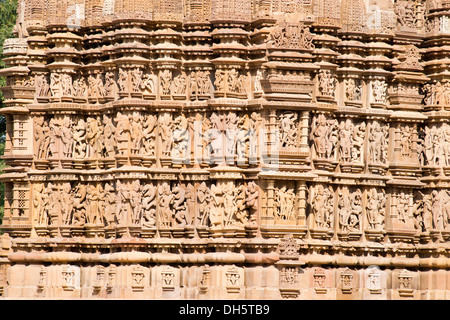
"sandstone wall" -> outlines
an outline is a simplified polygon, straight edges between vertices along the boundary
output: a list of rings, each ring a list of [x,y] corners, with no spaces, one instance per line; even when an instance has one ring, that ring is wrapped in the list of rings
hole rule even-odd
[[[0,291],[5,298],[302,299],[447,299],[450,226],[450,123],[450,79],[448,68],[449,1],[277,0],[84,0],[20,0],[15,36],[4,43],[7,67],[0,72],[8,81],[2,89],[7,107],[0,111],[7,119],[5,160],[8,166],[0,178],[6,185],[5,210],[0,255]]]

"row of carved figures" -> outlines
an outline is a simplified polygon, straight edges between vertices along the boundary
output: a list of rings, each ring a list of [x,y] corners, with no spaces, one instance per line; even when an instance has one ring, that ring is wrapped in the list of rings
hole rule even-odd
[[[205,159],[224,157],[234,162],[236,158],[244,163],[250,158],[260,156],[269,136],[261,114],[257,112],[239,114],[235,112],[222,113],[214,112],[200,120],[194,115],[187,117],[183,114],[160,113],[156,114],[135,111],[126,113],[118,112],[114,115],[105,113],[101,116],[76,116],[62,115],[34,117],[34,155],[36,160],[53,158],[82,159],[113,158],[117,155],[127,156],[132,155],[155,156],[157,144],[160,148],[161,155],[175,159],[190,159],[192,155],[192,142],[196,142],[196,147],[201,148],[201,156]],[[363,151],[366,135],[368,135],[369,160],[374,163],[387,163],[388,125],[375,121],[371,122],[369,130],[365,121],[345,119],[340,121],[324,114],[312,115],[309,137],[310,144],[316,158],[321,159],[338,159],[346,163],[356,162],[360,163],[364,162]],[[271,144],[282,150],[299,150],[300,145],[301,115],[293,111],[279,111],[277,115],[277,126],[274,131],[278,137]],[[409,127],[401,131],[405,155],[411,154],[411,149],[413,129]]]
[[[258,136],[262,121],[260,114],[256,113],[239,115],[233,112],[225,114],[214,113],[200,121],[196,120],[194,115],[187,118],[184,114],[174,115],[169,113],[155,114],[147,114],[136,112],[127,114],[119,112],[113,116],[105,113],[101,116],[73,117],[68,115],[51,117],[39,116],[34,117],[34,155],[36,160],[47,159],[53,157],[78,159],[113,158],[117,155],[134,155],[155,156],[155,148],[158,143],[162,156],[176,158],[174,159],[190,157],[191,143],[197,141],[202,150],[202,155],[208,158],[226,155],[234,158],[236,154],[239,159],[244,159],[249,153],[250,144],[254,150],[250,151],[256,156],[256,151]],[[285,144],[292,143],[289,139],[285,138]],[[288,128],[292,131],[297,128]],[[285,129],[283,134],[287,134]]]
[[[153,97],[158,96],[163,97],[183,97],[187,95],[193,100],[211,98],[212,90],[212,82],[209,70],[190,71],[189,75],[181,73],[176,76],[173,70],[166,69],[161,71],[158,76],[153,74],[149,71],[138,68],[127,70],[119,68],[117,75],[112,71],[108,71],[103,75],[102,73],[90,74],[86,76],[80,75],[73,76],[69,73],[51,73],[49,78],[44,74],[39,74],[35,76],[34,84],[36,89],[36,98],[45,98],[49,97],[59,99],[63,97],[79,98],[85,101],[89,98],[91,102],[104,102],[104,98],[116,99],[120,97],[128,97],[128,95],[121,96],[121,94],[129,94],[133,97]],[[217,91],[240,94],[246,94],[246,76],[240,71],[236,69],[224,70],[218,69],[215,74],[214,84]],[[132,95],[136,93],[142,96]]]
[[[313,215],[313,226],[317,229],[332,229],[336,222],[340,232],[361,232],[363,227],[362,222],[362,216],[365,212],[366,230],[381,231],[385,229],[387,206],[387,193],[381,188],[372,187],[367,190],[365,197],[360,188],[342,187],[337,190],[323,184],[317,184],[309,189],[307,212]],[[391,217],[395,216],[395,224],[401,228],[408,228],[420,231],[441,230],[448,230],[448,224],[450,220],[450,194],[446,189],[434,190],[425,194],[419,191],[415,192],[408,192],[402,191],[391,195],[390,205]],[[290,221],[294,222],[297,218],[295,201],[296,197],[294,189],[283,185],[274,189],[274,206],[273,217],[274,221]]]
[[[450,219],[450,193],[444,189],[431,191],[425,194],[419,191],[413,192],[406,192],[402,191],[391,196],[390,204],[391,218],[395,216],[395,220],[390,223],[401,228],[407,228],[420,231],[443,230],[448,231]],[[359,188],[355,189],[344,187],[336,194],[337,200],[338,224],[341,232],[361,231],[361,216],[364,210],[366,214],[367,229],[377,231],[384,230],[386,218],[386,203],[387,195],[383,189],[373,187],[368,189],[365,201],[363,201],[363,194]],[[335,193],[332,188],[320,184],[310,190],[310,198],[311,212],[314,216],[314,225],[318,228],[332,228],[334,223],[333,218]],[[365,202],[365,210],[362,208]]]
[[[74,98],[79,102],[101,103],[125,97],[134,97],[154,99],[156,97],[172,97],[176,99],[184,99],[187,95],[192,100],[212,98],[213,83],[217,93],[223,94],[230,97],[240,97],[247,98],[247,77],[243,72],[236,69],[225,70],[219,69],[215,71],[213,82],[209,71],[192,71],[189,75],[179,74],[175,76],[175,72],[171,70],[162,70],[158,76],[138,68],[127,70],[120,68],[116,76],[113,71],[107,71],[104,75],[101,73],[91,74],[87,76],[79,75],[73,76],[69,73],[51,73],[49,78],[44,74],[37,74],[32,82],[26,79],[21,80],[20,84],[36,88],[35,95],[36,99],[47,98],[55,98],[51,101],[59,101],[63,98]],[[320,70],[317,75],[317,96],[335,98],[338,81],[335,75],[329,70]],[[344,80],[342,84],[344,88],[346,101],[362,102],[363,96],[363,81],[350,78]],[[383,80],[373,80],[369,86],[371,102],[383,104],[388,102],[387,82]],[[255,74],[253,85],[254,92],[264,92],[261,83],[264,73],[258,70]],[[289,74],[275,76],[288,80],[295,77]]]
[[[434,124],[425,126],[419,130],[419,158],[422,165],[440,166],[441,167],[450,165],[450,125],[446,123],[442,123],[441,125]]]
[[[207,184],[203,181],[196,189],[192,183],[185,184],[164,182],[159,184],[153,183],[145,183],[138,180],[127,182],[119,181],[114,183],[110,182],[93,184],[72,184],[68,182],[58,185],[50,182],[37,184],[33,187],[33,205],[38,225],[63,225],[82,226],[86,224],[107,226],[124,225],[137,225],[149,228],[155,227],[157,223],[161,227],[205,226],[216,228],[227,226],[244,226],[248,224],[254,224],[259,190],[256,184],[252,182],[235,186],[227,184]]]
[[[214,228],[256,226],[260,200],[268,201],[267,196],[253,180],[247,183],[220,182],[216,183],[202,182],[195,186],[191,183],[171,182],[152,182],[136,179],[129,181],[86,183],[38,183],[33,186],[33,206],[38,225],[44,226],[51,225],[82,226],[86,224],[106,226],[125,225],[136,225],[150,228],[157,227],[172,227],[201,226]],[[321,183],[310,186],[308,193],[307,215],[312,214],[314,229],[331,230],[337,222],[340,232],[362,232],[363,228],[367,230],[384,231],[387,211],[387,195],[383,188],[372,187],[367,189],[365,195],[360,187],[341,187],[335,190],[330,186]],[[425,192],[401,191],[390,195],[390,209],[391,223],[401,228],[422,231],[439,230],[448,232],[450,217],[450,194],[446,189]],[[271,219],[274,224],[295,224],[299,217],[298,204],[299,200],[295,190],[288,183],[274,188],[273,211],[261,211],[260,216]],[[366,219],[363,227],[362,218],[364,214]]]
[[[450,105],[450,82],[443,82],[437,81],[436,83],[430,84],[429,83],[424,85],[423,90],[425,94],[424,103],[429,106],[440,105],[438,106]]]

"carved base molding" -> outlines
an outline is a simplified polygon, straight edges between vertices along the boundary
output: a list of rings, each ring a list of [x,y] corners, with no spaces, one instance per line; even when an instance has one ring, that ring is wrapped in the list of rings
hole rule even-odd
[[[370,254],[364,253],[353,256],[347,252],[346,241],[335,247],[332,256],[323,250],[320,254],[310,253],[318,245],[310,246],[308,240],[300,240],[296,251],[291,249],[292,241],[267,239],[243,240],[224,239],[210,242],[198,238],[181,242],[176,239],[150,239],[124,238],[113,241],[98,237],[80,242],[69,241],[65,238],[30,238],[10,243],[15,252],[9,254],[9,284],[3,287],[5,297],[12,298],[46,299],[50,298],[71,299],[101,298],[108,299],[165,298],[192,299],[321,299],[376,299],[390,295],[391,299],[417,299],[425,296],[446,297],[445,290],[422,289],[433,281],[444,281],[449,275],[429,268],[446,268],[446,258],[408,258],[404,256],[396,256],[396,245],[372,248]],[[254,284],[251,290],[244,290],[245,284],[256,277],[266,280]],[[40,248],[40,252],[25,252],[21,249],[31,245]],[[180,283],[182,270],[191,270],[182,277],[192,285],[187,286]],[[411,253],[421,256],[422,249],[411,247]],[[244,253],[240,247],[259,253]],[[3,246],[6,246],[7,237],[2,237]],[[225,244],[226,250],[221,250]]]

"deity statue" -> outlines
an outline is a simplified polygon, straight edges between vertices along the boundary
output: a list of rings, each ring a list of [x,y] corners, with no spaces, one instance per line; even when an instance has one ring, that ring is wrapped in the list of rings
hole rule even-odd
[[[129,77],[129,76],[128,72],[119,67],[118,79],[118,83],[119,89],[121,92],[125,92],[128,91],[129,87],[128,81]]]
[[[181,115],[174,119],[173,141],[172,158],[178,158],[185,159],[188,155],[189,146],[190,140],[190,135],[188,129],[188,121],[184,115]]]
[[[344,80],[345,89],[345,93],[347,101],[361,101],[362,90],[362,86],[360,82],[352,78],[350,78]]]
[[[183,74],[177,75],[179,76],[174,77],[173,81],[171,85],[171,91],[173,95],[184,95],[186,92],[186,79],[184,75]]]
[[[314,216],[315,227],[319,229],[326,229],[330,228],[333,224],[333,195],[334,193],[330,186],[329,188],[325,188],[322,184],[318,184],[315,188],[312,189],[310,198],[311,212]]]
[[[130,191],[129,194],[129,199],[131,206],[132,213],[131,219],[131,223],[135,225],[140,225],[142,220],[143,199],[142,198],[142,187],[139,180],[136,180],[132,182],[132,186]]]
[[[130,207],[131,197],[131,193],[129,189],[126,184],[119,180],[117,180],[116,185],[116,201],[115,199],[116,207],[116,216],[119,224],[127,224],[129,214],[131,209]]]
[[[386,103],[387,99],[387,83],[383,80],[375,80],[371,85],[373,102],[382,104]]]
[[[318,79],[319,87],[318,87],[320,95],[330,97],[335,97],[336,80],[333,76],[330,70],[320,70],[318,75]]]
[[[367,218],[368,224],[368,228],[372,230],[379,231],[383,230],[384,226],[385,216],[386,194],[383,191],[378,193],[376,188],[371,188],[368,193],[366,207]]]
[[[152,74],[144,74],[142,80],[141,85],[141,89],[144,95],[148,95],[156,93],[155,92],[155,86],[153,78],[151,75]]]
[[[339,194],[338,206],[339,210],[339,223],[341,232],[346,232],[359,231],[360,225],[360,220],[362,212],[362,193],[360,189],[350,193],[349,189],[346,186]]]
[[[103,193],[104,211],[104,216],[106,221],[106,225],[110,226],[118,223],[119,222],[116,215],[116,198],[115,189],[112,183],[110,182],[106,182],[105,185]]]
[[[208,71],[200,71],[197,73],[197,77],[198,85],[197,83],[198,89],[198,94],[205,95],[209,95],[211,90],[210,72]]]
[[[250,217],[249,218],[249,224],[254,225],[258,222],[256,221],[257,217],[256,216],[258,209],[259,189],[257,185],[254,181],[250,181],[247,185],[247,187],[245,191],[246,197],[245,202],[246,200],[246,207],[248,208]]]
[[[171,117],[171,115],[167,113],[162,114],[164,115],[160,115],[159,120],[159,132],[161,144],[162,155],[165,156],[170,156],[171,152],[171,149],[173,141],[173,125]]]
[[[143,127],[142,137],[143,137],[141,152],[142,154],[149,155],[151,156],[155,154],[155,140],[156,134],[155,129],[157,125],[157,119],[156,115],[155,115],[150,114],[145,117],[142,125]]]
[[[100,194],[98,189],[95,185],[91,184],[87,186],[87,192],[86,196],[87,202],[86,223],[93,224],[99,224],[103,221],[103,217],[101,215],[101,210],[99,205],[100,199]]]
[[[72,121],[70,117],[66,116],[63,121],[63,124],[60,129],[60,137],[63,149],[62,151],[65,158],[71,158],[73,149],[72,147],[73,145],[73,131],[72,127],[73,125]]]
[[[104,95],[107,97],[114,97],[116,92],[116,85],[115,76],[114,72],[110,71],[109,71],[105,73]]]
[[[238,135],[238,131],[239,117],[233,112],[231,112],[226,115],[225,120],[225,147],[227,160],[234,163],[234,159],[236,152],[237,139]]]
[[[34,118],[34,155],[36,159],[43,159],[47,157],[50,140],[49,134],[50,130],[46,121],[43,116],[39,116]]]
[[[47,78],[47,76],[43,74],[38,74],[40,75],[36,75],[35,83],[36,89],[36,96],[39,97],[47,97],[50,89]]]
[[[168,227],[172,226],[172,220],[173,212],[171,208],[171,204],[174,196],[171,190],[170,186],[167,182],[163,182],[163,184],[159,186],[158,202],[159,216],[160,226],[164,227]]]
[[[294,190],[291,188],[288,189],[286,186],[284,186],[278,189],[277,188],[275,203],[275,209],[276,207],[275,214],[276,220],[284,220],[286,221],[295,219],[295,197]]]
[[[142,189],[142,225],[145,227],[154,227],[156,223],[156,204],[157,188],[152,184],[145,184]]]
[[[132,155],[133,154],[139,154],[140,151],[143,143],[143,132],[142,117],[139,113],[135,112],[132,116],[129,117],[130,128],[131,146],[130,146]]]
[[[181,184],[177,184],[172,190],[172,200],[171,202],[172,206],[172,210],[174,217],[174,221],[178,227],[183,227],[188,224],[187,217],[186,191]]]
[[[225,88],[225,71],[221,69],[217,69],[215,73],[215,79],[214,84],[216,87],[216,91],[220,92],[224,92]]]
[[[73,128],[73,149],[72,153],[74,158],[77,159],[83,159],[86,157],[87,143],[86,145],[87,129],[87,125],[83,118],[79,118],[76,125]]]
[[[221,187],[214,184],[212,184],[210,188],[211,199],[210,216],[209,214],[210,226],[214,229],[223,226],[224,220],[224,213],[225,215],[224,206],[224,193]]]
[[[128,151],[131,132],[131,128],[130,124],[129,117],[122,113],[118,112],[116,116],[115,121],[117,124],[115,132],[115,138],[117,145],[117,149],[120,155],[126,155]]]
[[[143,71],[139,68],[136,68],[131,71],[130,70],[131,77],[132,92],[141,92],[142,82]]]
[[[363,147],[365,139],[366,127],[366,126],[365,122],[361,122],[361,123],[355,126],[354,131],[352,137],[352,161],[362,162],[363,161],[362,156],[363,158]]]
[[[107,114],[103,114],[102,123],[103,121],[103,148],[104,146],[103,152],[103,156],[107,158],[114,158],[115,154],[116,142],[116,136],[115,131],[116,129],[112,122],[111,118]]]
[[[352,139],[354,131],[354,126],[351,120],[347,119],[346,121],[341,123],[340,128],[339,134],[340,150],[340,155],[343,161],[346,162],[351,162],[352,156],[353,139]]]
[[[370,160],[374,163],[385,163],[387,160],[387,156],[386,158],[388,139],[387,141],[388,130],[380,125],[380,122],[374,121],[371,125],[368,138],[369,142],[369,156]]]
[[[161,87],[161,95],[162,95],[166,96],[171,95],[171,91],[172,75],[172,71],[170,70],[164,69],[166,70],[161,71],[160,79]]]
[[[288,111],[283,113],[280,117],[279,125],[280,131],[280,137],[281,147],[286,148],[293,148],[297,147],[298,143],[298,120],[297,122],[298,117],[298,113]]]
[[[197,225],[202,226],[207,226],[209,221],[208,222],[209,217],[210,209],[212,198],[209,189],[204,181],[203,181],[197,189],[197,202],[198,206]]]
[[[87,186],[79,182],[73,190],[73,196],[72,219],[71,224],[77,226],[83,225],[86,221],[87,217],[86,218],[87,212]]]
[[[338,127],[336,119],[327,119],[324,114],[320,114],[316,117],[314,117],[312,125],[311,134],[311,138],[313,142],[313,146],[317,156],[320,158],[330,159],[335,155],[338,139]]]
[[[240,118],[238,124],[238,133],[236,139],[236,146],[237,160],[239,164],[244,164],[249,155],[248,150],[249,152],[249,138],[250,122],[250,117],[246,114]]]
[[[56,98],[60,98],[61,96],[61,75],[58,73],[51,73],[50,76],[50,93],[52,97]]]
[[[102,133],[103,128],[99,119],[92,117],[88,117],[86,123],[87,130],[86,133],[87,148],[86,149],[86,157],[91,158],[96,158],[100,155],[101,151],[100,138],[103,132]]]
[[[69,74],[62,74],[60,80],[60,85],[62,92],[62,96],[71,96],[72,94],[72,76]]]

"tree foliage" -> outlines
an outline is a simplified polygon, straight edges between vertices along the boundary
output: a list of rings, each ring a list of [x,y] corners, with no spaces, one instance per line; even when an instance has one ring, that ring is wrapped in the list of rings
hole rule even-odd
[[[17,15],[17,4],[18,0],[0,0],[0,68],[4,68],[5,64],[3,60],[4,57],[3,52],[3,44],[6,39],[13,37],[13,29],[16,21]],[[0,76],[0,87],[3,87],[5,84],[5,78]],[[3,107],[3,95],[0,90],[0,107]],[[0,130],[4,130],[6,128],[0,124]],[[0,131],[1,134],[5,131]]]
[[[18,0],[0,0],[0,60],[0,67],[4,67],[4,62],[2,61],[3,57],[3,44],[5,39],[13,37],[13,29],[16,21],[17,13],[17,4]]]

